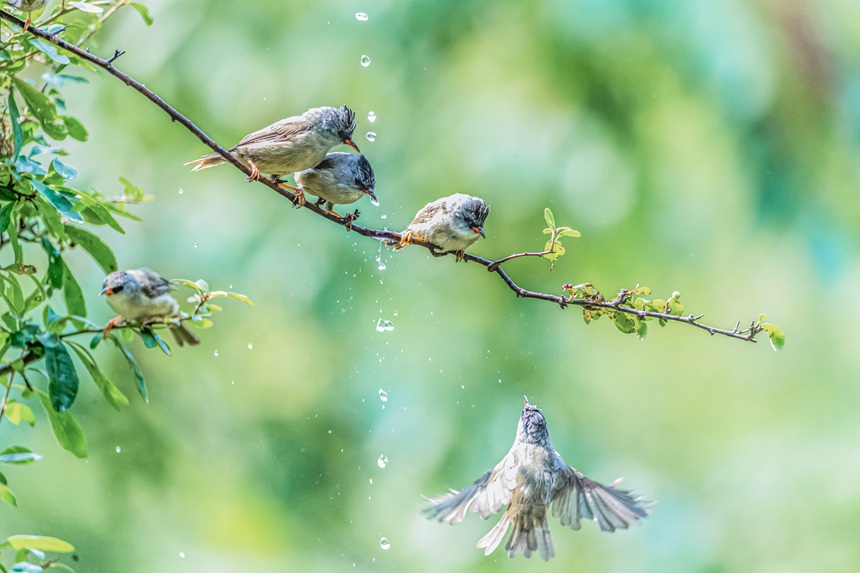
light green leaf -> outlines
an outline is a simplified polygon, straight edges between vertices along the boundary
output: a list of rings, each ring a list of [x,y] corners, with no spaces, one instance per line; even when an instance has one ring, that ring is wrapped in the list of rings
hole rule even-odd
[[[28,464],[42,459],[41,455],[33,452],[27,448],[22,446],[9,446],[0,453],[0,463],[17,464]]]
[[[88,351],[81,345],[72,341],[67,341],[67,343],[75,352],[88,371],[93,380],[102,392],[108,403],[118,411],[124,406],[129,404],[128,398],[107,377],[100,369],[96,361]]]
[[[760,325],[762,328],[768,335],[773,348],[777,353],[783,350],[785,346],[785,335],[781,328],[773,324],[768,323],[764,323]]]
[[[68,116],[62,116],[61,118],[65,125],[69,136],[76,140],[84,142],[88,140],[88,132],[82,123],[74,117]]]
[[[80,426],[69,412],[57,412],[52,405],[49,396],[44,392],[37,390],[38,396],[43,407],[48,417],[55,437],[62,448],[72,453],[79,458],[87,458],[87,446],[86,439]]]
[[[222,297],[222,296],[226,297],[246,303],[252,306],[256,306],[247,296],[238,293],[234,293],[222,291],[214,291],[210,293],[210,298]]]
[[[26,421],[30,426],[34,426],[36,421],[34,414],[30,408],[26,405],[16,401],[11,401],[6,404],[5,415],[8,420],[15,425],[19,425],[21,421]],[[2,462],[2,456],[0,456],[0,462]]]
[[[15,496],[11,490],[4,484],[0,484],[0,500],[13,506],[17,506],[17,501]]]
[[[118,265],[115,257],[109,246],[98,236],[75,225],[67,224],[65,230],[69,238],[84,249],[103,270],[107,274],[118,270]]]
[[[33,549],[41,551],[46,551],[64,553],[69,553],[75,551],[74,546],[65,541],[53,537],[25,535],[14,535],[7,538],[5,543],[15,549]]]
[[[104,11],[101,7],[81,1],[72,1],[67,3],[67,4],[76,8],[82,11],[96,14],[100,14]]]
[[[637,338],[640,340],[644,340],[647,335],[647,323],[643,320],[638,320],[636,328]]]
[[[147,26],[151,26],[154,21],[150,15],[147,7],[139,3],[133,2],[132,1],[131,6],[136,9]]]
[[[620,331],[627,334],[632,333],[636,330],[635,320],[625,313],[621,312],[613,312],[613,322]]]
[[[549,208],[545,208],[545,212],[544,213],[546,222],[549,228],[554,229],[556,228],[553,212]]]
[[[557,233],[557,238],[560,238],[568,236],[573,237],[581,237],[581,232],[571,229],[565,229],[563,230],[559,230],[558,235]]]

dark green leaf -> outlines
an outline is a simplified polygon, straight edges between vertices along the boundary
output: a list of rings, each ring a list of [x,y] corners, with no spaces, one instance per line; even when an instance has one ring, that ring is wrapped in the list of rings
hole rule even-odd
[[[26,464],[41,460],[42,456],[22,446],[11,446],[0,452],[0,463],[17,464]]]
[[[41,214],[46,225],[51,234],[60,239],[66,239],[65,230],[63,225],[62,217],[55,207],[51,203],[43,197],[38,194],[35,198],[35,203],[39,213]]]
[[[128,398],[109,380],[99,368],[97,363],[90,353],[82,346],[69,340],[67,344],[73,349],[81,361],[85,366],[93,380],[102,392],[108,403],[118,411],[124,406],[129,404]]]
[[[43,407],[48,416],[55,437],[62,448],[72,453],[79,458],[87,458],[87,446],[86,439],[81,428],[75,419],[67,412],[57,412],[51,404],[51,401],[47,394],[37,389],[38,396]]]
[[[64,275],[64,284],[63,293],[68,313],[73,315],[86,317],[86,306],[83,293],[78,283],[66,264],[64,263],[65,274]]]
[[[69,136],[76,140],[84,142],[88,140],[88,132],[82,123],[74,117],[68,116],[61,116],[66,128]]]
[[[12,91],[10,90],[8,98],[8,108],[10,115],[10,121],[12,126],[14,143],[15,147],[14,154],[12,158],[13,161],[17,159],[23,144],[23,135],[19,120],[19,112]]]
[[[95,261],[102,269],[107,274],[118,270],[116,258],[108,245],[100,238],[94,234],[75,225],[67,224],[65,228],[66,233],[71,240],[83,248]]]
[[[128,362],[136,382],[139,393],[146,403],[149,403],[148,394],[144,379],[140,370],[134,357],[115,337],[111,336],[110,340],[112,341],[117,348],[121,351]]]
[[[167,356],[171,356],[171,352],[167,344],[156,332],[152,331],[152,336],[159,347]]]
[[[150,330],[146,330],[142,329],[138,333],[144,344],[146,348],[151,349],[155,347],[156,343],[155,338]]]
[[[0,233],[5,232],[9,227],[11,222],[13,209],[15,208],[16,204],[15,202],[10,202],[2,206],[4,207],[0,208]]]
[[[65,271],[65,265],[59,251],[50,241],[47,236],[43,236],[41,240],[42,246],[48,257],[48,261],[47,280],[48,284],[51,288],[59,290],[63,287]]]
[[[48,389],[52,405],[57,412],[64,412],[72,405],[78,392],[79,382],[74,364],[65,346],[56,334],[48,333],[38,337],[45,347],[45,362],[49,380]]]

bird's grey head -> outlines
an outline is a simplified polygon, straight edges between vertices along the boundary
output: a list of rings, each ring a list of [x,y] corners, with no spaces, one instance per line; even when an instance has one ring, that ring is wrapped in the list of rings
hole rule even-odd
[[[539,408],[530,404],[524,396],[525,404],[518,427],[517,436],[517,440],[529,444],[535,444],[544,446],[548,446],[550,443],[546,420]]]
[[[460,221],[464,227],[470,229],[481,236],[485,238],[483,227],[488,216],[489,212],[489,207],[482,199],[475,197],[468,197],[460,206],[454,216]]]
[[[133,276],[124,271],[114,271],[106,277],[103,285],[103,289],[99,295],[110,295],[133,292],[140,290],[140,286]]]
[[[363,155],[359,155],[355,161],[354,167],[355,181],[356,188],[363,190],[372,194],[375,184],[375,175],[372,167],[367,159]]]

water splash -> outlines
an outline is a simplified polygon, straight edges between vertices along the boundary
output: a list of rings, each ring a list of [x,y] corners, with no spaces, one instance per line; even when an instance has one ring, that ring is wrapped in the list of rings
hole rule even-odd
[[[376,328],[377,332],[389,332],[395,330],[392,322],[384,318],[380,318],[377,323]]]
[[[381,389],[379,389],[378,393],[379,397],[382,402],[387,402],[388,400],[388,394],[385,390]]]
[[[367,140],[371,142],[375,141],[377,137],[377,133],[370,131],[372,132],[367,132],[366,137]]]
[[[367,14],[363,12],[358,12],[355,14],[355,18],[359,21],[363,22],[368,20],[368,14]]]
[[[377,117],[375,112],[373,111],[369,111],[367,117],[368,121],[371,123],[375,122],[376,118]]]
[[[366,55],[362,55],[360,61],[360,62],[363,67],[367,67],[369,66],[371,62],[370,57]]]
[[[378,199],[371,197],[370,199],[370,203],[375,206],[378,207],[380,203],[379,203]]]
[[[115,449],[116,453],[121,453],[122,451],[121,447],[118,444]]]
[[[185,189],[181,188],[178,190],[178,194],[180,195],[184,194],[184,190]]]
[[[388,550],[391,546],[391,545],[389,541],[386,537],[382,537],[380,540],[380,548],[383,550]]]
[[[253,344],[249,342],[247,346],[247,347],[249,350],[253,349]]]
[[[383,469],[387,466],[388,462],[388,457],[383,454],[384,455],[380,455],[377,461],[377,465],[381,468]]]
[[[219,356],[219,352],[216,348],[216,350],[214,350],[214,356],[217,357]]]

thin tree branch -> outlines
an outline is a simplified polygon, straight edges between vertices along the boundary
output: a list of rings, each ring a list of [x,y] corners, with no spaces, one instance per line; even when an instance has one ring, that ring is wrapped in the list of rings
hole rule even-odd
[[[477,263],[498,275],[517,296],[552,302],[563,308],[571,305],[589,309],[598,309],[620,312],[641,318],[653,318],[674,322],[686,323],[708,332],[755,343],[754,337],[761,329],[754,321],[748,329],[741,331],[736,327],[732,330],[719,329],[699,322],[700,316],[681,316],[658,312],[641,310],[624,305],[622,296],[611,302],[586,300],[527,290],[521,287],[501,268],[501,264],[510,259],[527,256],[541,256],[548,253],[519,253],[493,261],[467,253],[463,260]],[[33,34],[104,70],[141,94],[161,109],[175,122],[179,123],[227,162],[247,175],[251,175],[251,170],[217,143],[187,118],[151,90],[115,67],[112,63],[124,52],[117,50],[111,58],[102,59],[63,40],[56,35],[48,33],[31,25],[28,30]],[[402,234],[392,231],[374,229],[355,224],[349,217],[338,217],[327,212],[312,202],[305,202],[303,207],[328,220],[360,235],[376,239],[389,244],[399,243]],[[260,178],[259,182],[296,204],[296,197],[272,179]],[[4,11],[0,11],[0,18],[17,25],[23,27],[24,21]],[[435,247],[428,243],[414,242],[413,244],[427,249],[436,256],[440,256]],[[7,370],[8,365],[0,367],[0,374]]]

